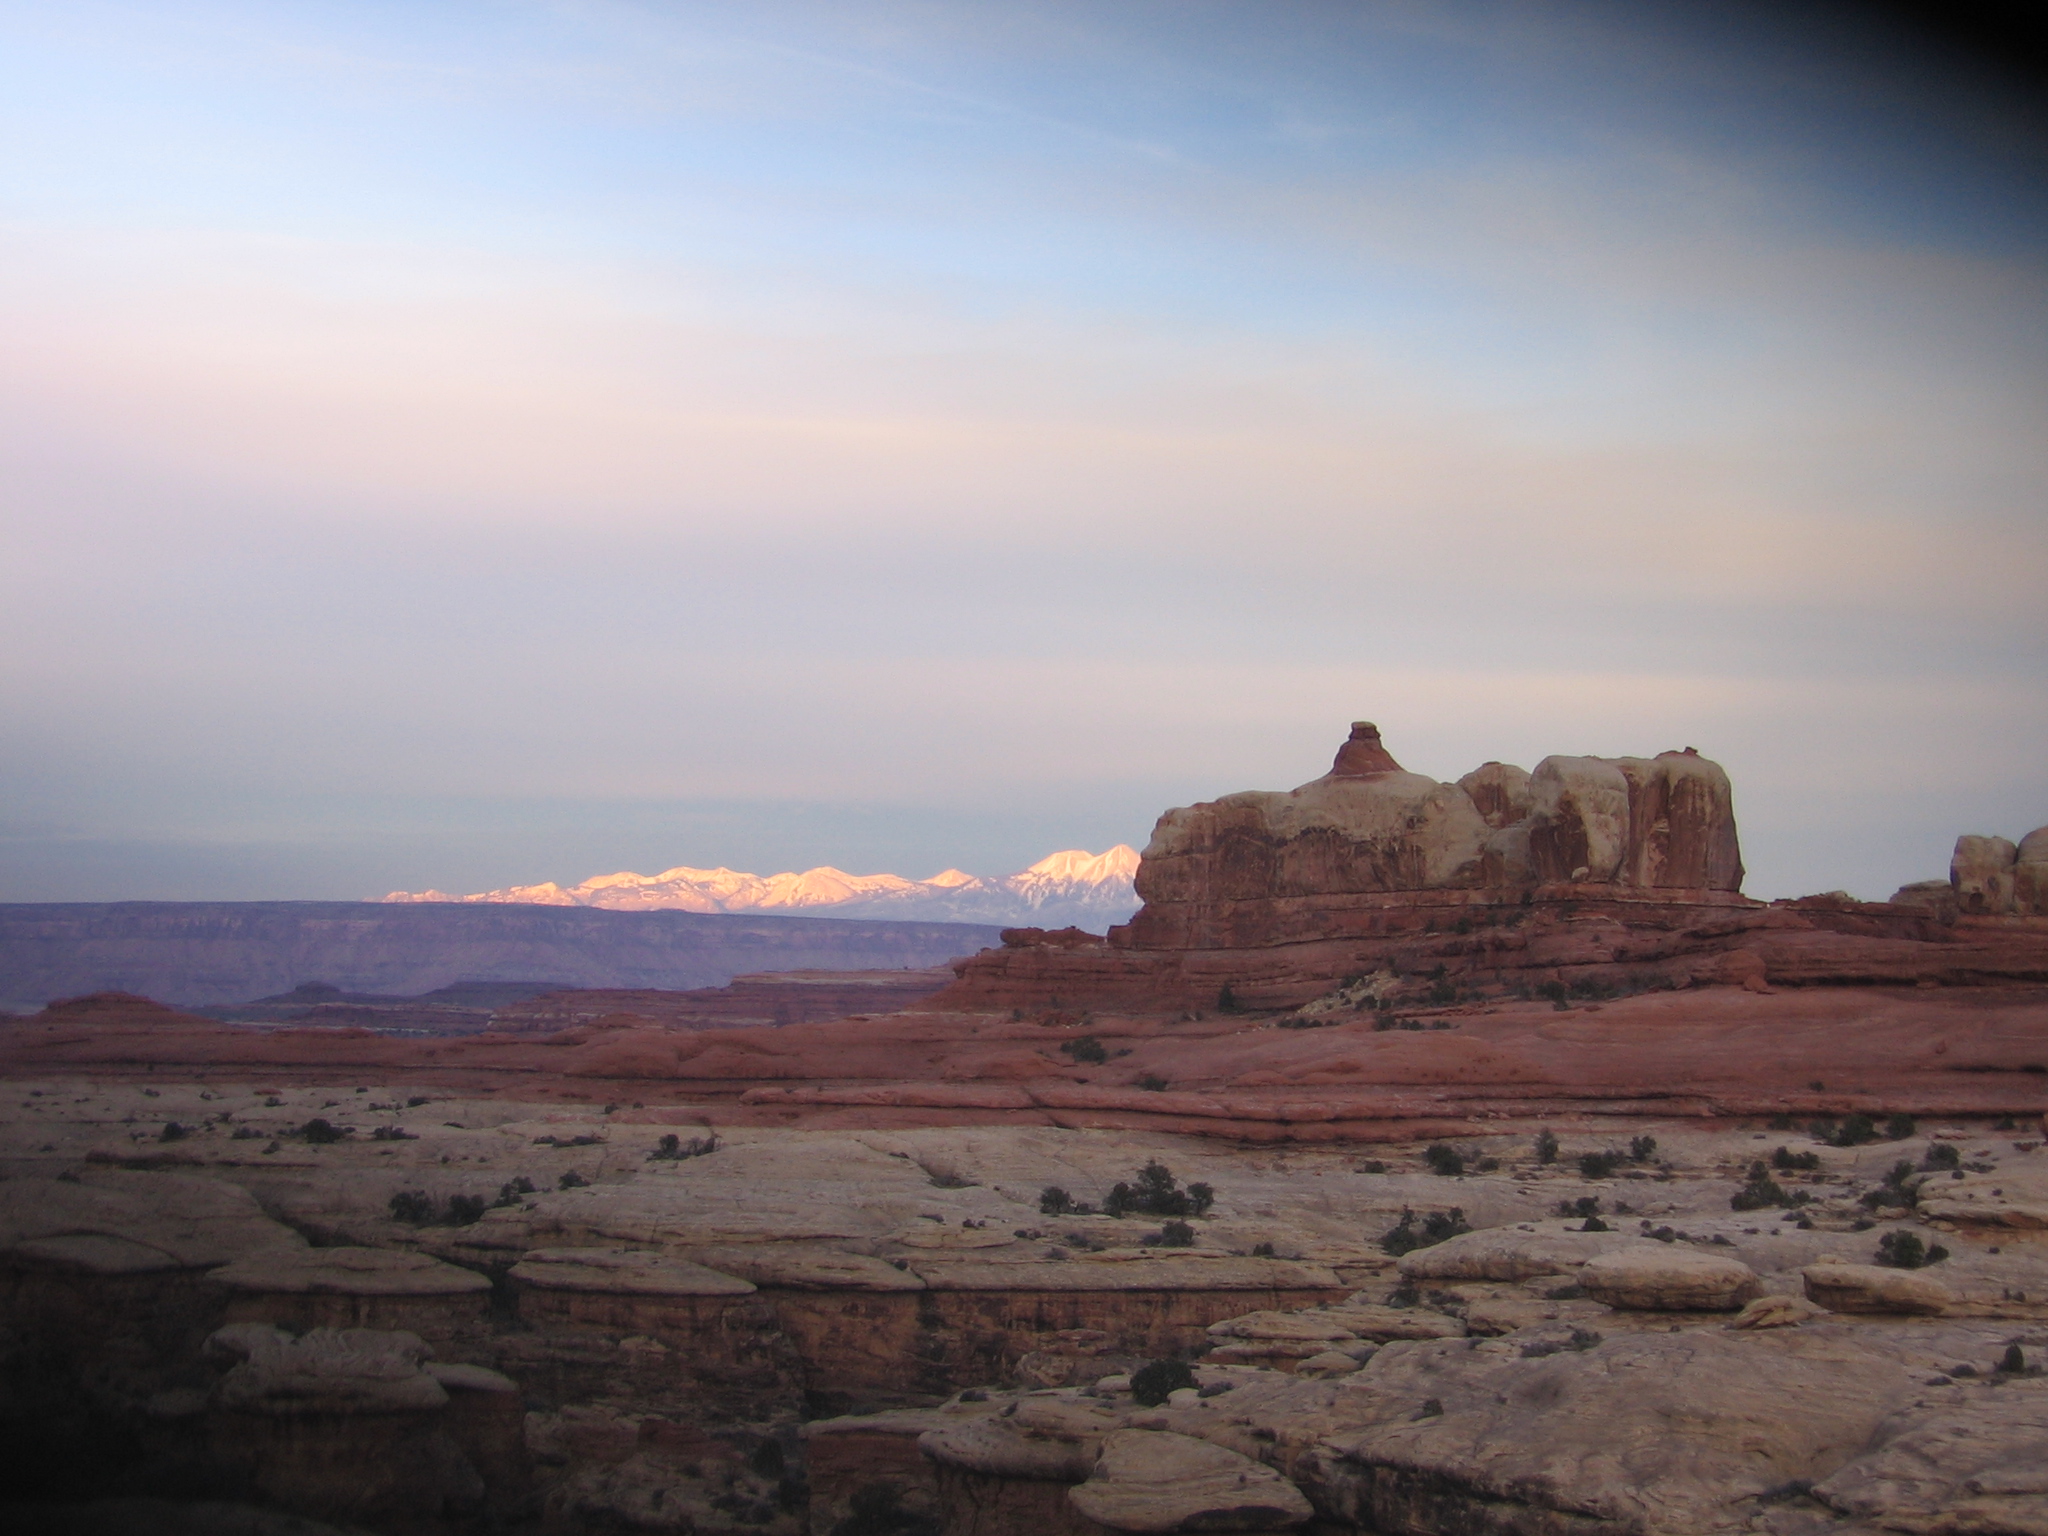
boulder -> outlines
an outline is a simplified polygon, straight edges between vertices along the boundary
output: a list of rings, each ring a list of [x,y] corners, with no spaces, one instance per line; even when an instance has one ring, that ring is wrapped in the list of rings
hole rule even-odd
[[[1352,1329],[1336,1320],[1326,1311],[1269,1311],[1251,1313],[1210,1324],[1206,1330],[1210,1338],[1218,1340],[1247,1340],[1296,1342],[1323,1345],[1335,1342],[1350,1342],[1359,1337]]]
[[[1118,1426],[1114,1413],[1075,1400],[1026,1398],[1008,1416],[990,1416],[928,1430],[918,1438],[919,1451],[935,1462],[991,1477],[1076,1483],[1090,1474],[1104,1439]]]
[[[1599,1255],[1644,1241],[1616,1233],[1583,1233],[1573,1230],[1545,1229],[1517,1225],[1472,1232],[1402,1256],[1398,1264],[1399,1274],[1408,1279],[1518,1282],[1538,1276],[1569,1273]]]
[[[1922,1272],[1858,1264],[1835,1263],[1810,1265],[1801,1272],[1807,1299],[1831,1312],[1924,1315],[1941,1315],[1955,1303],[1955,1294],[1940,1281]]]
[[[1697,1252],[1681,1246],[1647,1243],[1603,1254],[1587,1262],[1579,1271],[1579,1283],[1590,1298],[1622,1311],[1737,1311],[1760,1295],[1761,1286],[1752,1269],[1737,1260]]]
[[[1957,912],[1957,902],[1954,888],[1947,879],[1913,882],[1898,888],[1889,899],[1892,904],[1927,908],[1944,920],[1952,921]]]
[[[1334,1350],[1327,1350],[1297,1362],[1294,1374],[1305,1379],[1324,1379],[1353,1374],[1365,1363],[1353,1355]]]
[[[2041,827],[2027,834],[2017,846],[2013,878],[2013,901],[2015,912],[2027,915],[2048,915],[2048,827]]]
[[[1085,1517],[1111,1530],[1132,1532],[1255,1531],[1291,1529],[1306,1523],[1314,1513],[1307,1499],[1293,1483],[1268,1466],[1208,1441],[1166,1431],[1122,1430],[1109,1436],[1088,1479],[1069,1490],[1069,1500]]]
[[[311,1249],[281,1249],[239,1259],[212,1272],[212,1281],[238,1293],[301,1293],[371,1296],[425,1297],[487,1294],[492,1289],[486,1276],[420,1253],[387,1249],[339,1247]]]
[[[1943,1178],[1926,1181],[1921,1185],[1920,1219],[1964,1226],[2039,1230],[2048,1229],[2048,1167],[2037,1163],[2003,1167],[1987,1173],[1971,1172],[1960,1178]]]
[[[2014,909],[2014,884],[2018,850],[2013,843],[2001,837],[1966,835],[1957,839],[1950,867],[1950,881],[1961,912],[1974,915],[2004,915]]]
[[[1797,1325],[1827,1315],[1824,1309],[1801,1297],[1783,1294],[1773,1294],[1759,1297],[1745,1306],[1726,1326],[1735,1330],[1763,1330]]]
[[[2004,1383],[1995,1391],[1976,1389],[1949,1403],[1916,1402],[1889,1417],[1863,1454],[1812,1488],[1812,1497],[1840,1515],[1869,1528],[1909,1532],[2038,1533],[2048,1530],[2048,1381],[2035,1378]]]
[[[217,1330],[206,1341],[206,1354],[218,1362],[233,1362],[214,1388],[213,1401],[217,1407],[275,1417],[314,1415],[432,1411],[448,1405],[448,1391],[422,1367],[432,1352],[415,1334],[362,1329],[318,1328],[297,1336],[262,1323],[235,1323]]]
[[[1357,1339],[1377,1343],[1390,1341],[1462,1336],[1467,1329],[1457,1318],[1422,1308],[1402,1308],[1352,1301],[1310,1314],[1346,1330]]]

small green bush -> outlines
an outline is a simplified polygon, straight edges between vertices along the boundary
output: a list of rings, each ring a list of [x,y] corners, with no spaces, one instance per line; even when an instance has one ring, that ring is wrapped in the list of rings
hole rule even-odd
[[[396,1193],[389,1198],[389,1209],[393,1219],[406,1224],[417,1226],[430,1224],[435,1218],[435,1203],[424,1191],[410,1190]]]
[[[1216,1005],[1218,1013],[1233,1014],[1241,1012],[1241,1005],[1233,989],[1228,983],[1219,990]]]
[[[353,1132],[349,1129],[335,1126],[323,1117],[315,1117],[304,1124],[297,1133],[307,1142],[315,1144],[330,1144],[340,1142]]]
[[[1641,1135],[1631,1139],[1629,1154],[1630,1161],[1640,1164],[1649,1160],[1657,1151],[1657,1141],[1653,1136]]]
[[[1788,1192],[1774,1180],[1764,1162],[1759,1160],[1752,1163],[1744,1186],[1731,1198],[1730,1208],[1739,1212],[1776,1207],[1790,1208],[1810,1203],[1811,1197],[1804,1191]]]
[[[1624,1160],[1623,1154],[1612,1150],[1583,1153],[1577,1161],[1583,1178],[1602,1180],[1610,1177],[1617,1171]]]
[[[1058,1216],[1072,1213],[1074,1209],[1074,1202],[1068,1191],[1058,1186],[1048,1186],[1042,1190],[1039,1201],[1040,1214],[1051,1216]]]
[[[1771,1159],[1771,1166],[1779,1171],[1815,1170],[1821,1165],[1817,1152],[1807,1151],[1794,1153],[1782,1145],[1774,1150]]]
[[[1585,1219],[1598,1215],[1602,1204],[1597,1197],[1587,1196],[1572,1200],[1560,1200],[1556,1211],[1561,1217]]]
[[[1059,1049],[1078,1064],[1104,1065],[1109,1059],[1108,1052],[1098,1038],[1092,1035],[1086,1035],[1073,1040],[1062,1042]]]
[[[678,1135],[671,1133],[661,1137],[655,1150],[650,1153],[647,1160],[677,1161],[707,1155],[717,1151],[720,1144],[715,1133],[705,1137],[692,1137],[686,1143]]]
[[[1466,1164],[1464,1156],[1454,1148],[1444,1143],[1433,1143],[1425,1149],[1424,1158],[1430,1172],[1439,1176],[1452,1177],[1462,1175],[1465,1171]]]
[[[1948,1249],[1938,1244],[1928,1246],[1914,1233],[1902,1230],[1895,1230],[1882,1235],[1873,1261],[1880,1266],[1904,1269],[1914,1269],[1943,1261],[1949,1257]]]
[[[1884,1132],[1886,1138],[1894,1141],[1910,1138],[1916,1133],[1917,1127],[1914,1118],[1909,1114],[1901,1112],[1893,1114],[1887,1119]]]
[[[1533,1148],[1538,1164],[1551,1165],[1557,1161],[1560,1149],[1559,1140],[1549,1128],[1540,1130],[1534,1141]]]
[[[558,1180],[558,1190],[566,1190],[588,1186],[589,1180],[575,1170],[570,1170],[563,1173]]]
[[[464,1194],[450,1196],[447,1205],[446,1223],[451,1226],[464,1226],[472,1224],[481,1218],[489,1207],[483,1196]]]
[[[1150,1362],[1131,1375],[1131,1388],[1134,1399],[1140,1406],[1155,1407],[1164,1403],[1174,1390],[1193,1387],[1197,1384],[1191,1368],[1185,1360],[1171,1359]]]
[[[159,1134],[158,1139],[163,1142],[174,1142],[185,1138],[190,1134],[189,1129],[177,1121],[172,1121],[165,1124]]]
[[[1875,1122],[1870,1116],[1859,1112],[1848,1115],[1828,1139],[1836,1147],[1852,1147],[1869,1143],[1880,1138]]]
[[[1431,1212],[1423,1220],[1421,1230],[1416,1229],[1414,1211],[1405,1208],[1397,1224],[1380,1238],[1380,1247],[1395,1258],[1414,1250],[1435,1245],[1471,1230],[1465,1221],[1463,1209],[1454,1207],[1444,1212]]]
[[[416,1134],[407,1131],[401,1127],[393,1125],[377,1126],[372,1132],[371,1137],[372,1141],[391,1142],[419,1139]]]
[[[1960,1150],[1951,1143],[1936,1143],[1929,1146],[1924,1153],[1921,1166],[1928,1171],[1957,1170],[1961,1165]]]
[[[1152,1073],[1147,1073],[1140,1076],[1136,1081],[1136,1085],[1141,1091],[1156,1092],[1163,1091],[1169,1087],[1169,1080]]]
[[[1194,1246],[1196,1239],[1195,1231],[1190,1224],[1184,1221],[1174,1220],[1164,1224],[1156,1240],[1158,1246],[1166,1247],[1185,1248]]]

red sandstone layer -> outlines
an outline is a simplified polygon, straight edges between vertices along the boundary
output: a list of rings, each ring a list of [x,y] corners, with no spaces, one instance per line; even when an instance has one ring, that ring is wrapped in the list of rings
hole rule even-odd
[[[1049,1011],[977,1014],[921,1012],[763,1030],[682,1030],[629,1022],[546,1035],[417,1040],[350,1031],[242,1030],[132,999],[50,1011],[0,1028],[0,1073],[11,1076],[174,1074],[182,1077],[406,1082],[536,1098],[694,1105],[713,1123],[889,1126],[974,1123],[1143,1128],[1261,1140],[1384,1140],[1502,1128],[1501,1123],[1569,1116],[1840,1114],[1854,1111],[2036,1116],[2048,1110],[2048,986],[1987,986],[1957,989],[1814,988],[1764,994],[1733,988],[1653,993],[1561,1011],[1545,1002],[1440,1008],[1397,1029],[1363,1012],[1323,1028],[1282,1028],[1276,1019],[1214,1013],[1190,1019]]]

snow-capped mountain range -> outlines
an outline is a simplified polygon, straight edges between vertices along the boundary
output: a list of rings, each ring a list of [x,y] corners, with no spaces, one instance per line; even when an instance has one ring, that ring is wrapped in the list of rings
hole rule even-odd
[[[628,872],[596,876],[567,889],[553,882],[464,895],[437,891],[389,893],[386,902],[510,903],[596,907],[627,911],[676,910],[705,913],[790,913],[851,918],[990,923],[1052,927],[1075,926],[1098,932],[1128,919],[1140,905],[1132,885],[1140,855],[1121,844],[1099,855],[1080,850],[1057,851],[1017,874],[983,878],[951,868],[922,881],[891,874],[855,875],[827,866],[766,876],[729,870],[676,867],[651,876]]]

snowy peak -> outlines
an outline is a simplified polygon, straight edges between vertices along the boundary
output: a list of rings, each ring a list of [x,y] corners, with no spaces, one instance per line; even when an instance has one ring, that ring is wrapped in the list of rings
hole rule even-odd
[[[1018,874],[984,878],[950,868],[921,882],[892,874],[856,875],[828,866],[764,876],[722,868],[707,870],[680,865],[649,877],[628,871],[594,876],[569,889],[552,882],[465,895],[437,891],[392,892],[386,902],[508,903],[587,906],[630,911],[673,910],[706,913],[810,912],[821,915],[883,919],[1075,926],[1098,931],[1128,919],[1138,906],[1133,883],[1140,855],[1125,844],[1098,855],[1078,849],[1055,852]]]

